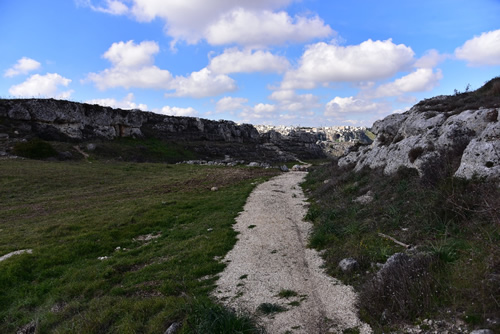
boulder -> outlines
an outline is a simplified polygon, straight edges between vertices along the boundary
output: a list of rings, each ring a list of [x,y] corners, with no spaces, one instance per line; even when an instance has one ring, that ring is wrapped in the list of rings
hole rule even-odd
[[[342,260],[341,260],[338,265],[342,271],[348,273],[353,271],[357,269],[359,266],[358,262],[355,259],[351,258],[346,258]]]

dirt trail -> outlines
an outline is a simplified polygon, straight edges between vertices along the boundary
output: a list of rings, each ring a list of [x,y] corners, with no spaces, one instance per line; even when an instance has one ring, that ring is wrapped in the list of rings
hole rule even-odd
[[[305,198],[299,184],[305,176],[305,172],[289,172],[276,177],[256,187],[248,199],[243,211],[236,220],[235,230],[240,232],[238,242],[224,259],[228,265],[217,282],[218,286],[214,295],[226,305],[254,314],[259,314],[259,318],[268,332],[273,334],[292,333],[342,333],[344,329],[358,327],[361,333],[372,333],[370,327],[357,318],[355,305],[356,295],[353,289],[326,275],[321,267],[323,261],[315,250],[306,247],[311,224],[303,221],[306,211]],[[285,307],[287,311],[266,315],[256,309],[263,303],[272,303]],[[284,290],[290,290],[298,294],[288,298],[281,298],[277,295]]]

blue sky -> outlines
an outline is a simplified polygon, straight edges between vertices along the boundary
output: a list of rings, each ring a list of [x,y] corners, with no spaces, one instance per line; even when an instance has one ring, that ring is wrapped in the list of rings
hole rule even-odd
[[[404,111],[423,98],[465,90],[466,85],[475,90],[486,81],[500,74],[500,0],[422,0],[418,1],[372,0],[115,0],[6,0],[0,2],[0,97],[51,97],[131,109],[136,108],[165,114],[229,120],[258,124],[317,126],[352,125],[367,126],[391,113]]]

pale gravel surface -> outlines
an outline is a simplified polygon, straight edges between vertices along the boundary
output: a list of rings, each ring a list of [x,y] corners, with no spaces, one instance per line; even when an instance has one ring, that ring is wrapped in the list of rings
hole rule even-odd
[[[258,185],[249,197],[242,213],[237,217],[234,229],[239,232],[239,239],[235,246],[224,259],[228,264],[218,281],[214,295],[225,304],[236,309],[256,314],[268,333],[275,334],[288,333],[339,333],[348,328],[359,327],[361,333],[372,333],[371,328],[358,319],[355,304],[357,296],[352,288],[325,274],[321,266],[323,262],[317,251],[307,248],[308,236],[312,225],[303,219],[307,211],[304,195],[299,185],[307,174],[303,172],[289,172],[276,177],[267,182]],[[255,311],[261,303],[272,303],[286,306],[287,311],[265,316]],[[277,296],[281,289],[294,290],[299,296],[286,299]],[[300,301],[300,306],[287,305],[293,301]]]

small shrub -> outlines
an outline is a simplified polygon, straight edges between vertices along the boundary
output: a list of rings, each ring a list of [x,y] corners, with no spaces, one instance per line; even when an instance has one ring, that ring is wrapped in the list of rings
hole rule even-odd
[[[23,142],[17,143],[14,147],[14,154],[24,157],[32,159],[44,159],[56,156],[58,153],[52,146],[51,144],[40,139],[35,138],[27,142]]]
[[[193,333],[245,333],[252,334],[263,333],[263,330],[257,326],[254,320],[249,316],[245,314],[238,314],[234,311],[220,305],[216,304],[209,300],[195,301],[190,307],[189,314],[187,321],[188,326]]]
[[[392,138],[386,134],[383,133],[378,136],[377,135],[377,140],[380,144],[382,146],[386,146],[392,143]]]
[[[489,112],[488,112],[486,116],[486,120],[489,122],[497,122],[498,120],[498,110],[493,110]]]
[[[415,147],[411,149],[408,154],[408,157],[411,163],[415,163],[413,162],[420,157],[424,151],[425,150],[421,147]]]
[[[287,289],[283,289],[279,292],[278,296],[281,298],[288,298],[293,297],[299,295],[295,291]]]
[[[263,303],[258,306],[257,311],[267,315],[269,314],[283,312],[287,310],[286,308],[277,304],[269,303]]]
[[[430,312],[435,306],[434,300],[438,297],[434,269],[436,261],[432,257],[420,255],[415,257],[401,256],[390,265],[381,270],[376,277],[363,285],[360,296],[361,304],[366,314],[369,314],[378,321],[395,321],[405,319],[414,319],[422,315],[426,312]]]

